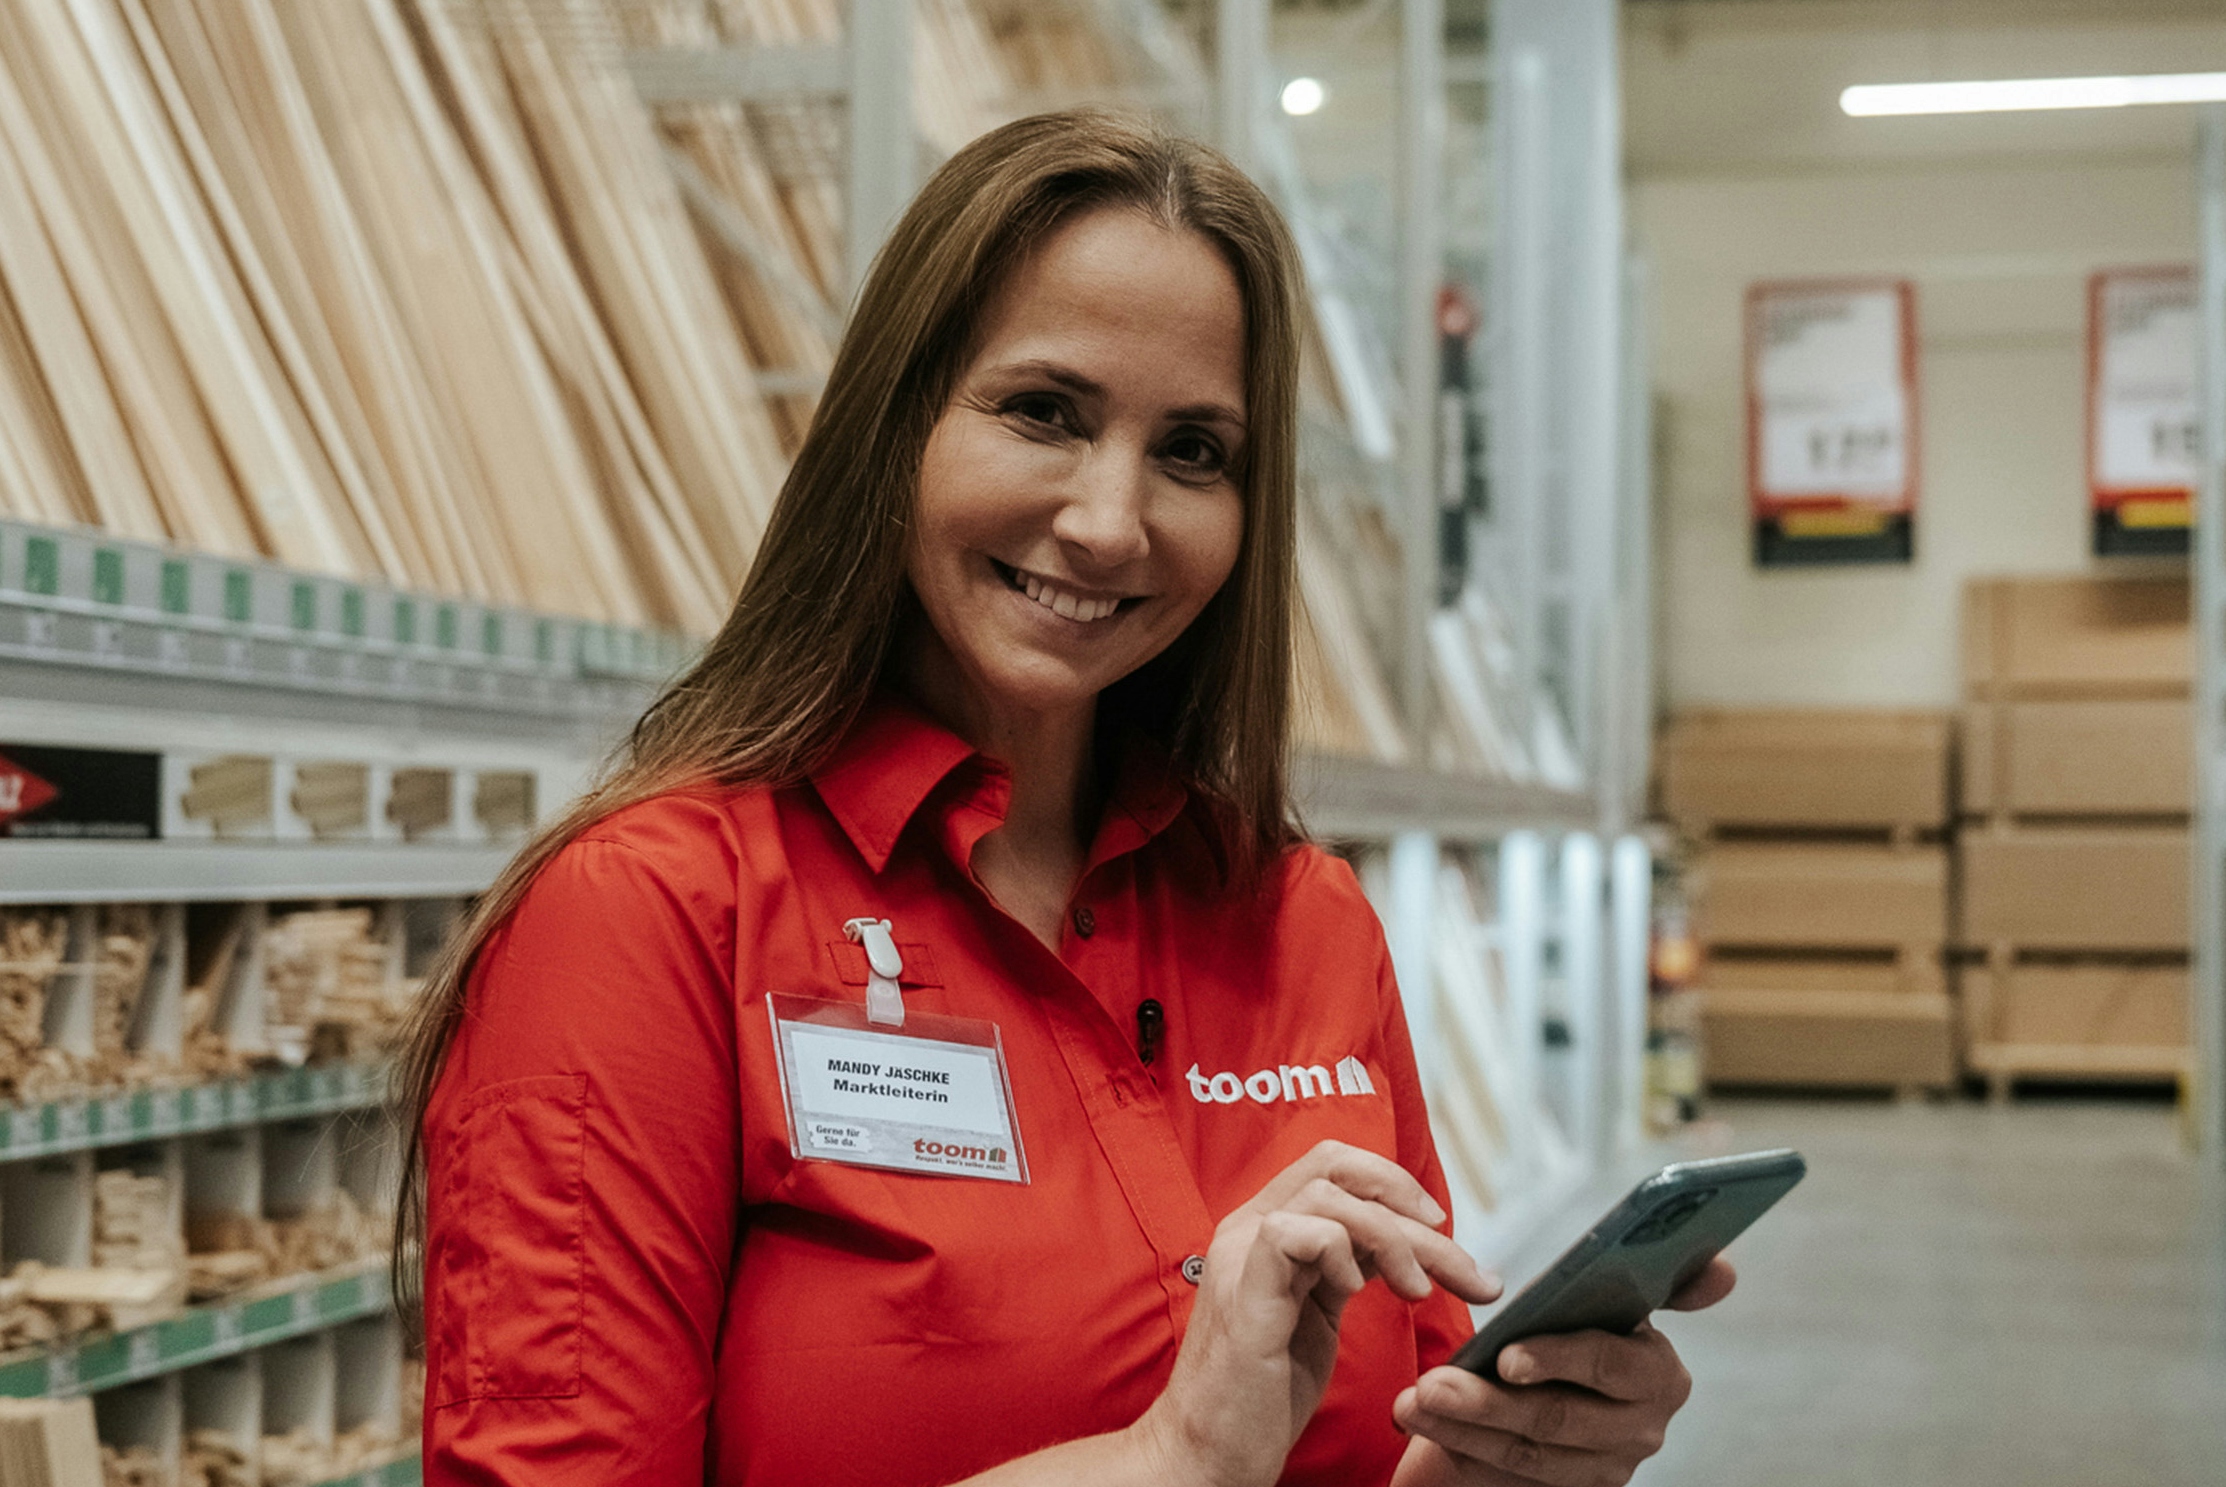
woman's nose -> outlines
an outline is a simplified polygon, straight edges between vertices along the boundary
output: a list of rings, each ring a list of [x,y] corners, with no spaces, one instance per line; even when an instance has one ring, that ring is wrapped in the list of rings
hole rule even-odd
[[[1062,543],[1081,550],[1095,567],[1114,568],[1134,561],[1146,555],[1149,545],[1144,518],[1149,476],[1140,452],[1109,444],[1093,451],[1054,518],[1053,535]]]

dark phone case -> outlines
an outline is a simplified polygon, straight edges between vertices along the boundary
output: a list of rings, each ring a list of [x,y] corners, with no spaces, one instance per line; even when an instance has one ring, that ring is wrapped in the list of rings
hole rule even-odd
[[[1793,1150],[1775,1150],[1671,1165],[1639,1184],[1581,1239],[1488,1320],[1450,1362],[1488,1378],[1495,1378],[1499,1350],[1528,1336],[1588,1330],[1630,1332],[1805,1175],[1805,1161]]]

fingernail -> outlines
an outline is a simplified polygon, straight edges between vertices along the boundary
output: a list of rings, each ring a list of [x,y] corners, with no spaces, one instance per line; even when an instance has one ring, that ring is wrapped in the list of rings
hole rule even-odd
[[[1498,1371],[1505,1381],[1513,1383],[1525,1383],[1534,1376],[1535,1363],[1528,1355],[1509,1349],[1500,1355]]]
[[[1448,1216],[1444,1208],[1425,1192],[1423,1213],[1426,1221],[1433,1226],[1442,1225]]]

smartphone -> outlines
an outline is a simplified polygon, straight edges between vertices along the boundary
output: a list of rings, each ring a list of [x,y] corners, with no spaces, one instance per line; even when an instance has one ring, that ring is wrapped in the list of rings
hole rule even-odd
[[[1626,1333],[1638,1326],[1805,1175],[1805,1161],[1796,1151],[1783,1149],[1673,1164],[1640,1183],[1568,1251],[1498,1310],[1450,1362],[1486,1378],[1497,1378],[1496,1360],[1502,1348],[1530,1336],[1598,1329]]]

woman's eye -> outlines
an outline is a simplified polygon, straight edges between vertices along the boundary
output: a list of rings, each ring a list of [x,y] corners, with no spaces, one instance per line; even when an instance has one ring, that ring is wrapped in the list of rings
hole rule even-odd
[[[1008,401],[1005,410],[1028,423],[1063,429],[1069,425],[1064,404],[1059,398],[1045,394],[1024,394]]]
[[[1227,459],[1218,443],[1202,434],[1186,432],[1175,435],[1163,448],[1165,458],[1194,475],[1218,476],[1226,469]]]

